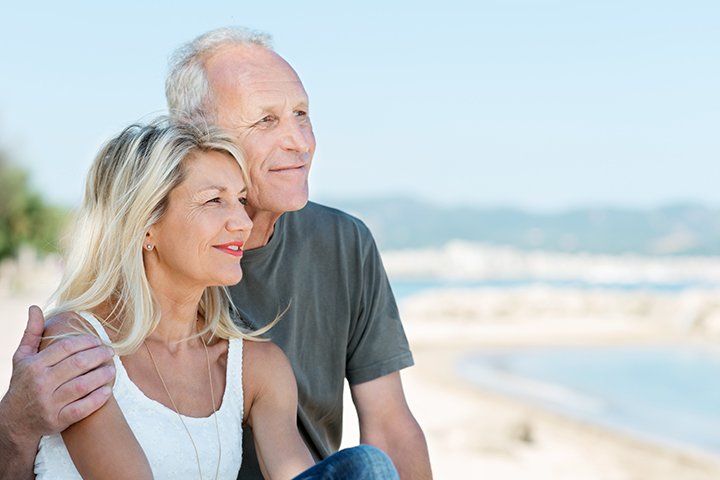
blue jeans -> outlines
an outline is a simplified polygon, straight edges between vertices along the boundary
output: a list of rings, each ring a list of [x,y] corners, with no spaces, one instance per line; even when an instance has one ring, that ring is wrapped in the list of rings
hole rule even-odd
[[[339,451],[297,476],[294,480],[376,480],[399,480],[398,473],[389,457],[378,448],[368,445],[360,445]]]

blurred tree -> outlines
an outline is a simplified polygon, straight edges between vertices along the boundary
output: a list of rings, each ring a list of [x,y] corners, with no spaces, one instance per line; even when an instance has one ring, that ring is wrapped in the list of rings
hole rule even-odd
[[[58,238],[62,229],[68,218],[67,210],[46,204],[38,193],[34,192],[30,187],[27,173],[20,168],[12,164],[5,152],[0,151],[0,260],[15,255],[21,245],[29,245],[41,252],[49,252],[58,250]]]

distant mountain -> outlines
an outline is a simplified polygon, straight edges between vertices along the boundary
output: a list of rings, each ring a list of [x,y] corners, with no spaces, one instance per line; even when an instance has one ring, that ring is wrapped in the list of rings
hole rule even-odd
[[[381,249],[388,250],[440,246],[451,240],[463,240],[493,245],[505,245],[525,250],[543,250],[561,252],[583,252],[612,254],[631,253],[650,255],[720,255],[720,209],[693,205],[675,205],[646,210],[611,208],[578,209],[557,213],[533,213],[511,208],[450,207],[433,205],[406,198],[386,198],[361,200],[339,200],[326,203],[344,210],[360,218],[370,226]]]

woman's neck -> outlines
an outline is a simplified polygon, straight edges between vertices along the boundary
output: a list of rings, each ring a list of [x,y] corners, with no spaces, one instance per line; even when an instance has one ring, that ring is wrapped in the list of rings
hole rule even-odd
[[[162,344],[169,350],[174,352],[191,346],[197,342],[187,341],[199,331],[200,327],[197,323],[201,320],[198,316],[198,307],[203,291],[182,293],[175,290],[154,289],[154,296],[160,307],[160,322],[152,333],[146,340],[154,344]]]
[[[199,329],[197,324],[198,320],[198,309],[205,287],[201,285],[186,283],[169,275],[167,271],[150,265],[146,265],[146,272],[149,284],[153,292],[153,297],[160,310],[160,320],[154,331],[146,339],[149,343],[161,344],[170,351],[177,351],[197,343],[188,340],[196,334]]]

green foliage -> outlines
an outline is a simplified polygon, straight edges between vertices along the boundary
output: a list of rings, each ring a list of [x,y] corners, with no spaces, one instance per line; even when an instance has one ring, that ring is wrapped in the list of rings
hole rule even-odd
[[[6,155],[0,152],[0,260],[15,255],[21,245],[29,245],[41,252],[49,252],[56,251],[58,247],[58,237],[68,217],[68,212],[63,209],[46,204],[38,193],[34,192],[30,187],[27,173],[10,163]]]

